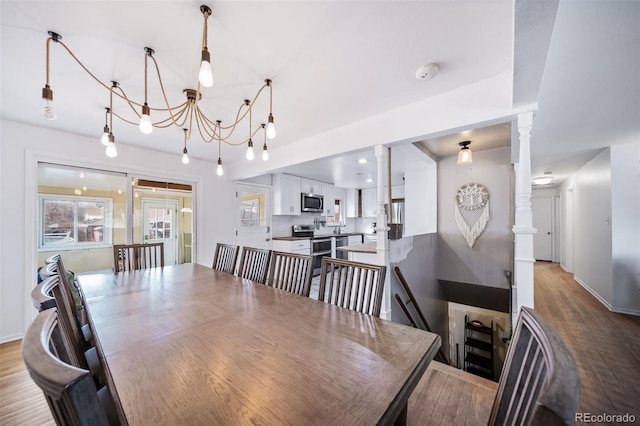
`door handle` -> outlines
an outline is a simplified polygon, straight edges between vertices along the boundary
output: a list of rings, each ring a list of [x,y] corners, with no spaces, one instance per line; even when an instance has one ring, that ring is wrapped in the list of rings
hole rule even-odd
[[[266,238],[265,241],[267,242],[271,240],[270,238]]]
[[[547,232],[547,235],[551,235],[551,232]]]

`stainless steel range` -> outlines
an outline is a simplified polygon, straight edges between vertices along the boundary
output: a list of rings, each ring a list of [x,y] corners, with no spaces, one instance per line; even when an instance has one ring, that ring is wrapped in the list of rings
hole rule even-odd
[[[292,237],[306,237],[310,238],[310,255],[314,256],[313,263],[313,275],[315,276],[320,274],[322,259],[325,256],[331,256],[332,252],[332,241],[331,236],[314,236],[314,225],[301,224],[301,225],[292,225]]]

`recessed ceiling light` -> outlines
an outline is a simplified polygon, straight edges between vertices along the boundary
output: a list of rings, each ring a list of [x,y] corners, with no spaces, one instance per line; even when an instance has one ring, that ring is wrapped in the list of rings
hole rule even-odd
[[[545,177],[534,178],[533,181],[534,184],[539,185],[545,185],[549,184],[553,181],[553,177],[549,176],[545,176]]]
[[[368,178],[367,177],[366,182],[369,183],[373,182],[373,179],[372,178]]]
[[[365,158],[360,158],[359,160],[358,158],[358,163],[363,164],[367,163],[369,161]]]

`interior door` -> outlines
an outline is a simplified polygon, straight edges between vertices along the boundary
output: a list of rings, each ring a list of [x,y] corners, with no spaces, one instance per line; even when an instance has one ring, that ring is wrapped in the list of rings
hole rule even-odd
[[[549,261],[553,261],[553,197],[536,197],[531,199],[532,203],[533,227],[537,229],[537,232],[534,236],[534,257],[536,260]]]
[[[175,265],[177,258],[176,254],[177,242],[177,213],[178,203],[174,200],[168,200],[146,199],[142,198],[143,222],[143,240],[145,243],[152,242],[164,242],[164,257],[165,265]]]
[[[238,183],[236,186],[236,209],[237,215],[236,224],[237,244],[241,246],[246,246],[265,249],[271,249],[271,192],[269,187],[263,186],[242,184]]]

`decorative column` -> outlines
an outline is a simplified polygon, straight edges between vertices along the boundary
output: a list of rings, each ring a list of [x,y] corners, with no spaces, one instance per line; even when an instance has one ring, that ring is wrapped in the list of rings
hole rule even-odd
[[[388,235],[387,218],[385,210],[386,201],[384,188],[386,173],[385,174],[386,158],[385,153],[386,149],[381,145],[375,145],[375,155],[377,162],[377,194],[376,229],[376,263],[387,266],[387,272],[385,276],[383,298],[381,306],[381,318],[391,320],[391,301],[390,278],[391,273],[389,259],[388,249],[389,245],[388,240]]]
[[[530,145],[530,134],[533,122],[533,112],[518,114],[517,122],[520,142],[518,162],[515,166],[516,177],[515,200],[515,223],[513,230],[515,237],[514,264],[514,271],[512,293],[512,324],[515,326],[521,306],[534,307],[534,267],[533,238],[537,230],[533,227],[531,201],[531,168]]]

